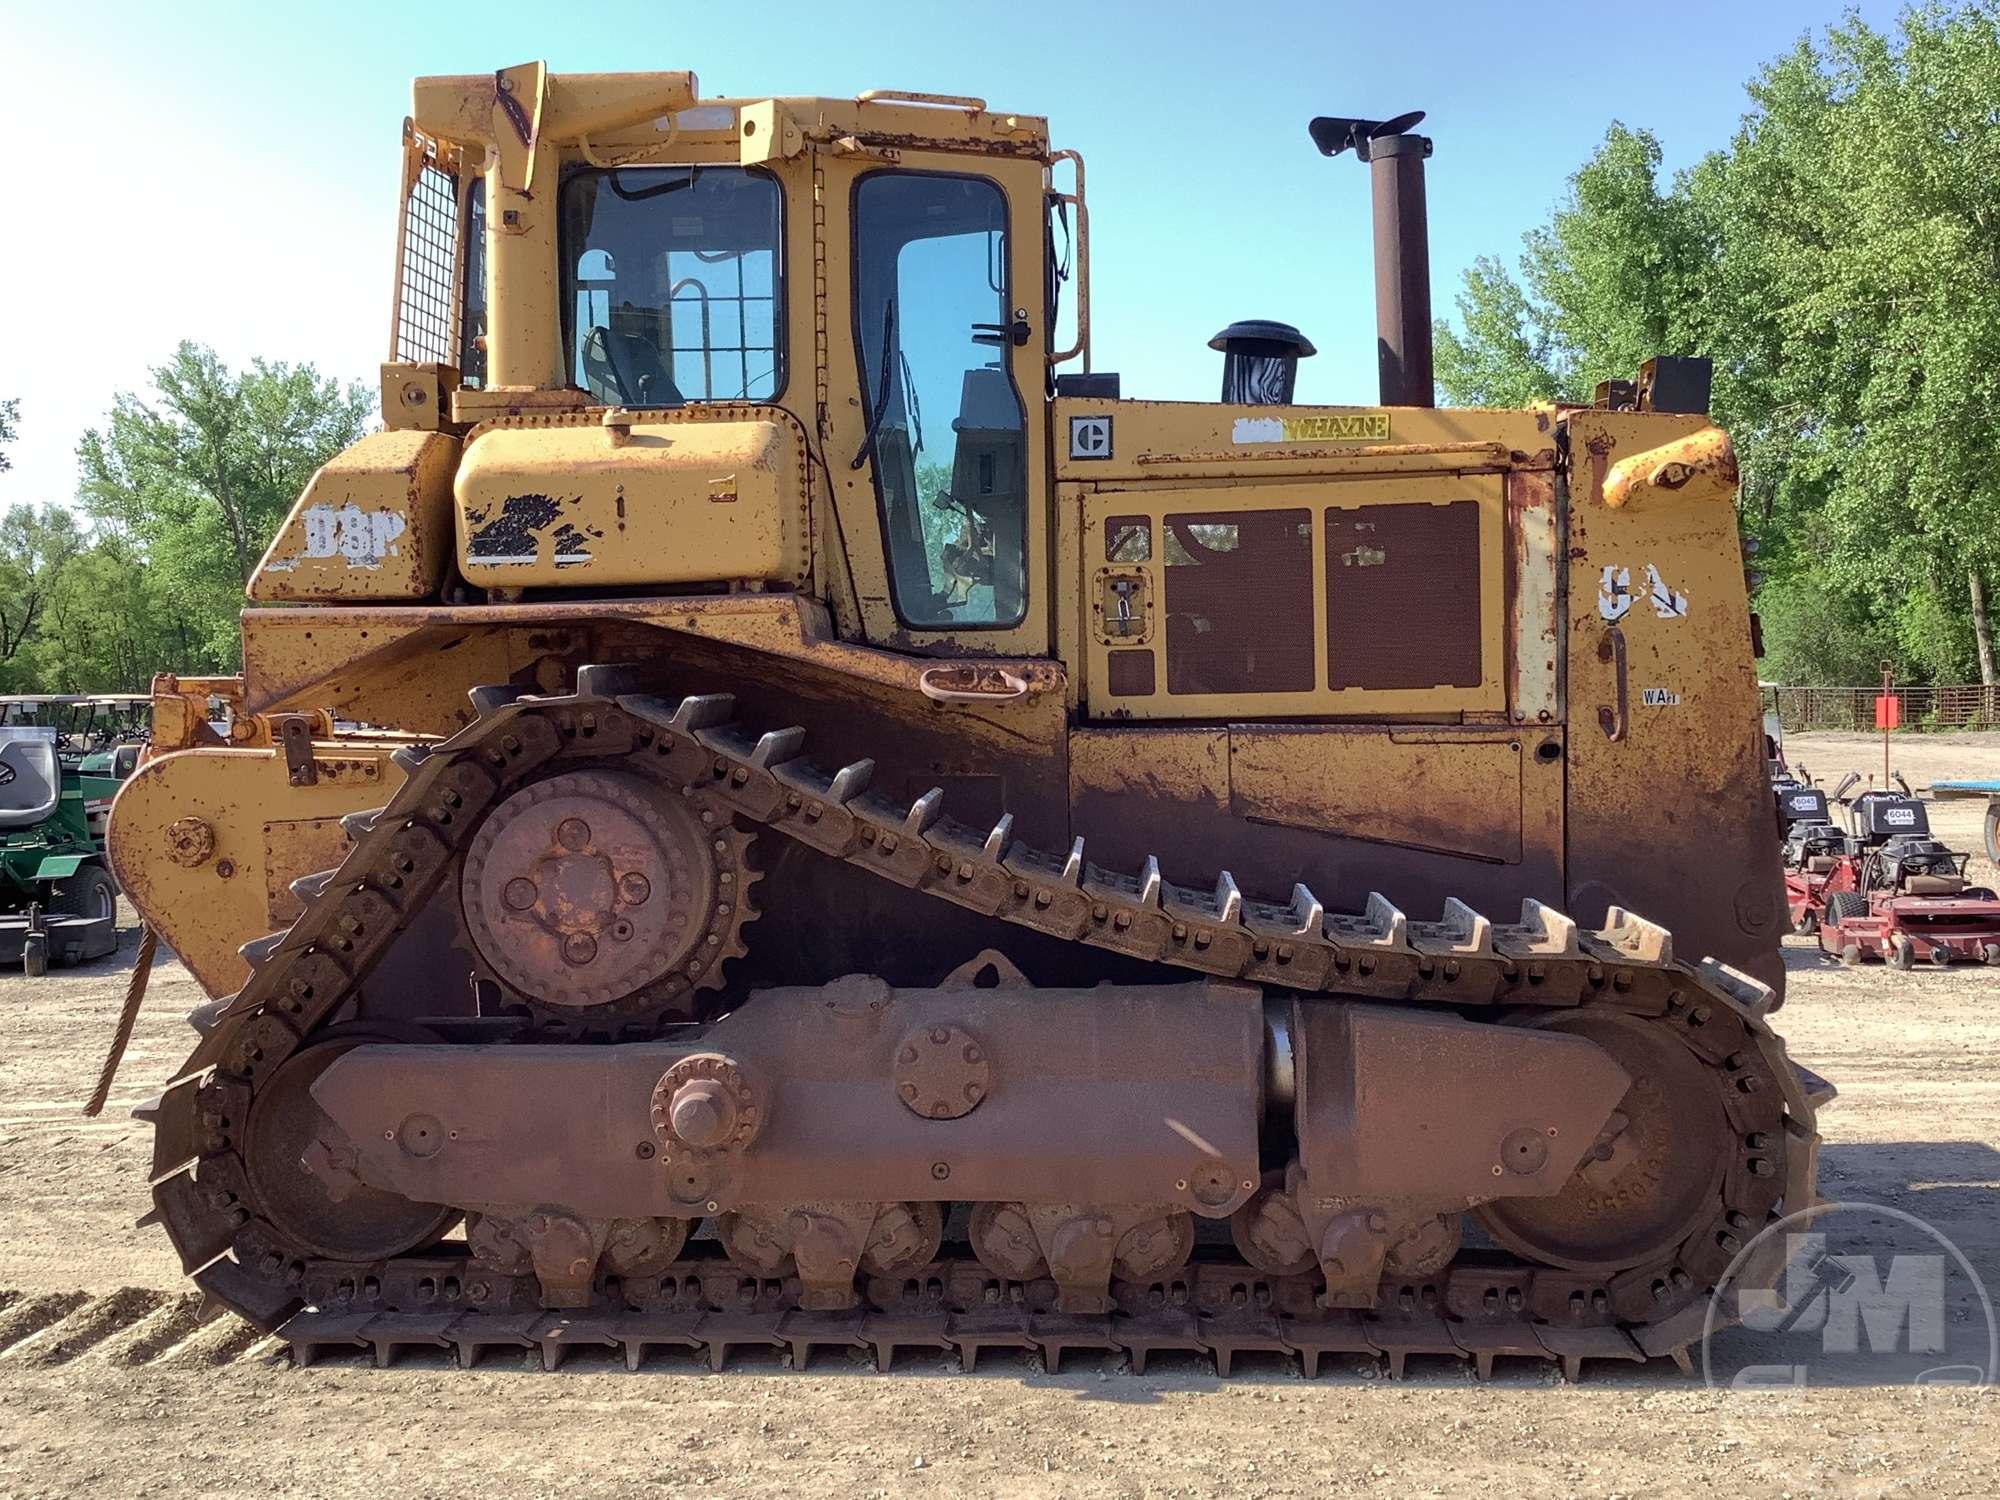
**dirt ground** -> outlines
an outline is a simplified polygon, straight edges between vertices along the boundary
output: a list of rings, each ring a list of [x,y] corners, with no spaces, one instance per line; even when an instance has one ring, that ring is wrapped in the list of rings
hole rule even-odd
[[[497,1358],[469,1373],[414,1355],[385,1370],[343,1361],[297,1370],[233,1319],[198,1328],[163,1234],[131,1227],[145,1205],[146,1133],[126,1112],[170,1074],[192,1041],[180,1018],[202,996],[178,964],[162,962],[111,1108],[96,1122],[79,1117],[132,962],[131,938],[119,957],[40,981],[0,980],[0,1497],[103,1495],[460,1496],[778,1494],[907,1496],[1465,1494],[1612,1496],[1992,1494],[2000,1490],[2000,1398],[1992,1389],[1916,1388],[1860,1362],[1786,1394],[1729,1394],[1667,1364],[1593,1367],[1573,1386],[1545,1365],[1505,1361],[1489,1383],[1453,1361],[1416,1361],[1402,1383],[1352,1361],[1309,1383],[1273,1360],[1222,1382],[1196,1363],[1163,1361],[1142,1377],[1080,1357],[1053,1377],[1026,1360],[995,1358],[967,1377],[942,1358],[907,1361],[889,1377],[825,1354],[805,1373],[751,1360],[717,1375],[675,1362],[634,1373],[579,1355],[553,1375]],[[1842,1097],[1823,1117],[1822,1191],[1919,1214],[1960,1245],[1980,1276],[2000,1290],[2000,976],[1991,970],[1844,970],[1790,939],[1791,997],[1778,1019],[1796,1057],[1836,1082]],[[1899,742],[1895,761],[1917,785],[1948,774],[2000,775],[2000,735]],[[1829,783],[1849,765],[1881,774],[1878,740],[1799,735],[1787,750]],[[1945,807],[1937,827],[1961,849],[1976,846],[1977,809]],[[1736,1329],[1715,1340],[1723,1369],[1757,1356],[1757,1336]],[[1979,1310],[1960,1297],[1953,1319]]]

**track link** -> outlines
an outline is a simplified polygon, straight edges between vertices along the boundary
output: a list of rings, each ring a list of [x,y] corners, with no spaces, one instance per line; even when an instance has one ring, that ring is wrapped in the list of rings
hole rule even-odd
[[[826,771],[803,757],[803,731],[742,727],[727,696],[668,699],[630,691],[621,668],[584,668],[575,694],[535,697],[513,689],[475,690],[476,721],[438,746],[397,752],[407,780],[388,807],[345,820],[354,846],[339,868],[298,883],[307,909],[289,929],[245,946],[253,974],[239,993],[195,1012],[204,1038],[168,1091],[135,1112],[156,1125],[152,1209],[204,1294],[309,1354],[322,1346],[451,1345],[462,1354],[498,1343],[555,1350],[583,1341],[621,1346],[631,1361],[655,1345],[701,1346],[716,1363],[737,1343],[805,1349],[816,1343],[957,1348],[968,1361],[983,1347],[1125,1349],[1140,1366],[1150,1348],[1213,1353],[1221,1370],[1246,1349],[1299,1353],[1311,1367],[1321,1352],[1464,1355],[1485,1369],[1496,1356],[1639,1358],[1680,1353],[1701,1334],[1706,1291],[1772,1216],[1814,1203],[1814,1107],[1830,1090],[1792,1066],[1765,1019],[1771,991],[1716,961],[1678,962],[1664,929],[1617,909],[1595,933],[1532,901],[1504,925],[1451,900],[1438,921],[1414,921],[1376,894],[1359,915],[1331,913],[1301,884],[1284,905],[1246,898],[1226,872],[1211,890],[1171,885],[1151,857],[1135,875],[1090,864],[1080,839],[1059,855],[1014,840],[1009,817],[984,830],[952,821],[935,789],[905,806],[870,792],[871,760]],[[603,1287],[604,1312],[550,1315],[533,1303],[533,1279],[490,1274],[466,1259],[413,1256],[365,1267],[306,1258],[257,1213],[237,1139],[260,1084],[336,1012],[460,860],[484,812],[518,783],[559,764],[624,758],[703,799],[704,815],[769,829],[849,864],[1001,920],[1148,961],[1309,993],[1502,1010],[1603,1005],[1671,1027],[1717,1076],[1736,1141],[1712,1215],[1670,1257],[1603,1282],[1488,1255],[1413,1283],[1384,1282],[1374,1313],[1319,1311],[1311,1277],[1271,1278],[1244,1265],[1200,1261],[1171,1282],[1114,1286],[1121,1313],[1079,1323],[1036,1308],[1037,1285],[1002,1282],[974,1262],[945,1262],[909,1282],[868,1289],[860,1322],[798,1312],[796,1282],[762,1281],[695,1261],[648,1285]]]

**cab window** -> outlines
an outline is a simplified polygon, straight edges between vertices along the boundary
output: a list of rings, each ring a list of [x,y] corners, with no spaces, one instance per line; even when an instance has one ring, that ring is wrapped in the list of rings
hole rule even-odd
[[[769,401],[783,386],[781,191],[771,177],[738,167],[592,169],[571,174],[561,189],[565,334],[572,379],[601,404],[668,408],[696,401]]]
[[[934,628],[1002,628],[1020,623],[1026,608],[1024,411],[1006,362],[1008,230],[1005,197],[992,181],[944,174],[876,173],[859,180],[854,195],[856,337],[866,427],[862,455],[872,459],[897,615],[907,625]]]

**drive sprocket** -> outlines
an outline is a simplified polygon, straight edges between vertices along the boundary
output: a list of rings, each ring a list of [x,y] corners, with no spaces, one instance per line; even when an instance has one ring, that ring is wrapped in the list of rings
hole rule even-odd
[[[517,788],[487,814],[468,845],[459,885],[466,930],[476,954],[509,995],[546,1021],[565,1028],[613,1027],[692,1014],[697,994],[720,986],[724,961],[742,954],[741,929],[756,914],[746,895],[756,876],[745,858],[752,838],[701,794],[627,769],[593,766],[542,777]]]

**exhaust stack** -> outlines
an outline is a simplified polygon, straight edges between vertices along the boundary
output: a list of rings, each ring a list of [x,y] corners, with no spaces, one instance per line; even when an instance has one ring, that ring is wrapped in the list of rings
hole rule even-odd
[[[1309,132],[1322,153],[1332,157],[1352,148],[1359,159],[1371,165],[1380,401],[1384,406],[1435,406],[1426,197],[1424,163],[1434,149],[1430,138],[1409,133],[1424,117],[1417,110],[1384,122],[1346,117],[1320,117],[1310,121]]]

